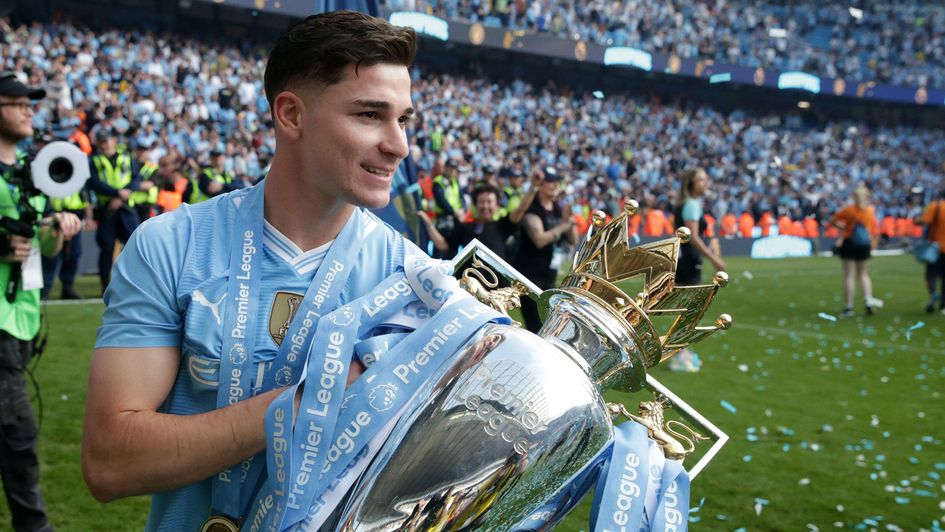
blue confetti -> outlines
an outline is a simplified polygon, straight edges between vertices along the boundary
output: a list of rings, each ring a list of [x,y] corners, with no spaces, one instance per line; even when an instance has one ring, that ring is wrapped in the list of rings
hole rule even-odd
[[[788,452],[790,450],[791,446],[790,444],[785,443],[782,447],[782,451],[784,452]]]
[[[917,464],[920,462],[919,459],[913,456],[910,456],[908,460],[910,464]]]
[[[886,458],[884,454],[879,454],[875,456],[876,461],[882,462],[885,461]]]
[[[756,497],[754,500],[755,504],[759,504],[763,506],[769,504],[770,501],[766,499]]]
[[[925,326],[924,322],[920,321],[919,321],[907,329],[905,333],[905,336],[907,340],[911,339],[911,332],[915,330],[919,329]]]
[[[756,442],[760,439],[759,438],[757,435],[753,434],[748,434],[747,433],[746,438],[749,442]]]
[[[737,411],[736,407],[729,402],[725,400],[721,400],[720,403],[721,407],[733,414],[735,414]]]
[[[727,515],[721,514],[717,514],[716,517],[717,520],[721,521],[725,521],[729,520],[729,517]]]
[[[909,498],[905,497],[895,497],[894,501],[895,500],[896,504],[903,505],[909,504],[910,500]]]
[[[743,461],[746,462],[750,462],[752,459],[752,455],[746,455],[743,457]]]
[[[835,322],[837,321],[837,317],[831,315],[823,312],[819,312],[817,316],[823,319],[828,321]]]
[[[914,491],[915,495],[925,497],[934,498],[937,496],[932,492],[928,491],[928,490],[927,490],[922,489]]]
[[[934,468],[940,470],[945,470],[945,463],[941,462],[934,464]]]

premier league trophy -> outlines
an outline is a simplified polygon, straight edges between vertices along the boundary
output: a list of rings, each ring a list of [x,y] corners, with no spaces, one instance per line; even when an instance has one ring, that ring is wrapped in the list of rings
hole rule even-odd
[[[453,262],[460,284],[480,300],[503,312],[515,306],[520,295],[536,296],[545,321],[537,335],[512,325],[488,324],[472,336],[453,360],[416,394],[372,463],[351,492],[336,528],[342,530],[535,530],[552,528],[578,501],[593,481],[586,475],[615,437],[612,419],[621,413],[639,422],[669,460],[680,460],[693,451],[698,440],[714,438],[715,443],[689,471],[693,477],[728,438],[645,371],[689,345],[731,325],[731,317],[722,313],[711,327],[699,325],[719,289],[726,284],[727,276],[720,271],[709,285],[682,287],[673,285],[679,247],[690,235],[681,228],[673,238],[631,248],[628,242],[627,218],[635,212],[637,202],[629,201],[626,210],[606,225],[603,213],[595,213],[592,226],[574,257],[572,270],[559,288],[542,292],[482,246],[472,245]],[[655,400],[642,403],[639,416],[618,404],[608,404],[601,395],[607,388],[631,393],[649,388]],[[664,409],[675,409],[687,423],[664,420]]]

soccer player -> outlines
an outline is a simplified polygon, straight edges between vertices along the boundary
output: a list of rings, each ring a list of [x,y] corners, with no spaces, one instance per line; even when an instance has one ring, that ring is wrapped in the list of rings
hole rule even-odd
[[[266,409],[284,386],[296,380],[281,371],[292,334],[293,315],[304,316],[310,290],[329,311],[370,291],[389,275],[403,269],[404,255],[421,252],[365,209],[386,206],[394,170],[408,153],[405,128],[412,114],[409,67],[416,49],[415,32],[363,14],[340,11],[311,16],[287,29],[272,49],[265,72],[265,89],[275,125],[276,151],[268,176],[260,184],[156,217],[139,227],[116,263],[92,360],[83,442],[83,471],[92,494],[101,502],[141,493],[154,493],[147,530],[200,530],[205,523],[235,531],[246,516],[242,500],[255,485],[240,486],[240,465],[265,449],[264,418]],[[235,364],[245,364],[246,385],[231,385]],[[349,385],[364,369],[352,360]],[[324,354],[312,353],[311,364],[320,364]]]

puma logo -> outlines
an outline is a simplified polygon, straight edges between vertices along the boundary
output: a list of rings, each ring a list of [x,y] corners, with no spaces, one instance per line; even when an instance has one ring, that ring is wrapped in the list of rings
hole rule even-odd
[[[214,302],[210,301],[199,289],[193,292],[192,296],[192,300],[203,306],[208,307],[211,311],[216,319],[218,325],[222,325],[222,321],[219,306],[226,297],[226,293],[223,294],[218,301]]]

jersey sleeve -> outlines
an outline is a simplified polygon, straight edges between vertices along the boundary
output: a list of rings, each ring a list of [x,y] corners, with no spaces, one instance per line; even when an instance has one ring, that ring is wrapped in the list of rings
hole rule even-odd
[[[96,348],[111,347],[157,347],[180,346],[183,334],[183,311],[178,301],[177,288],[183,267],[186,243],[191,241],[189,234],[191,224],[184,208],[173,213],[157,217],[140,225],[129,240],[113,267],[111,280],[104,297],[106,305],[102,325],[98,330]]]
[[[697,222],[702,218],[703,212],[702,208],[699,202],[694,200],[687,200],[684,204],[682,210],[682,217],[684,222]]]

